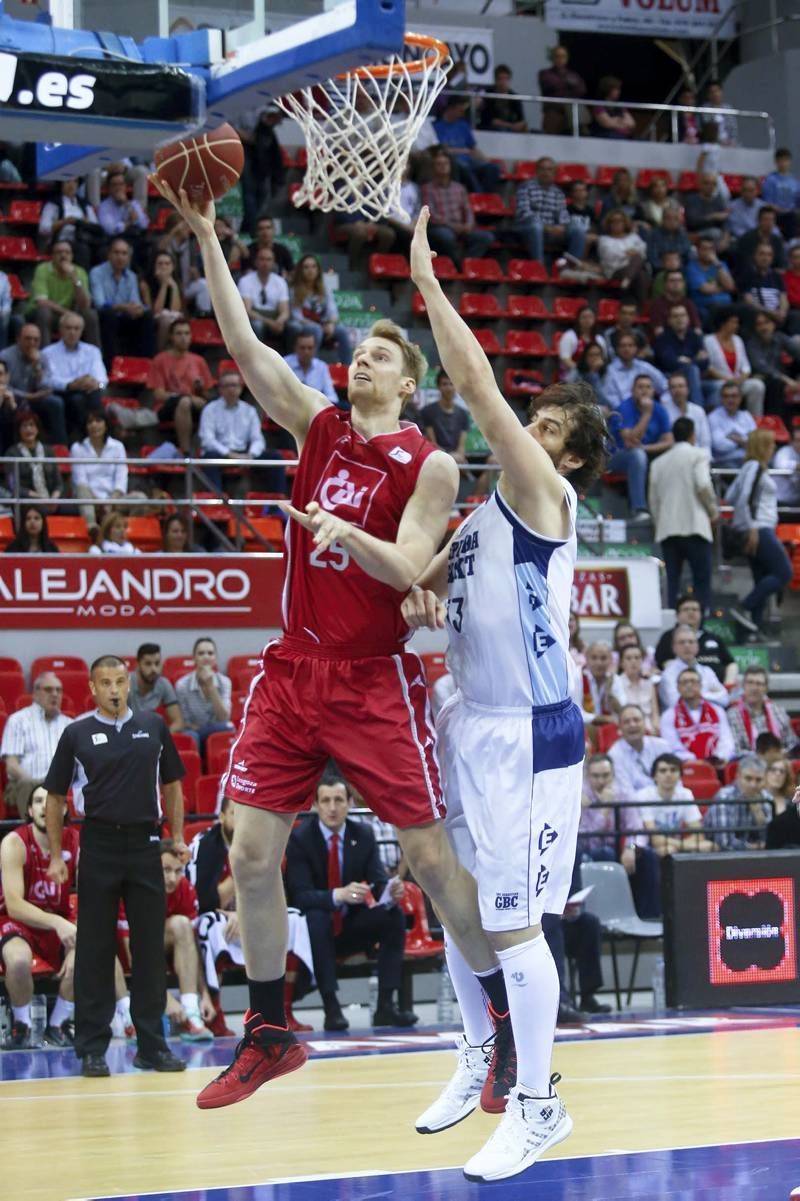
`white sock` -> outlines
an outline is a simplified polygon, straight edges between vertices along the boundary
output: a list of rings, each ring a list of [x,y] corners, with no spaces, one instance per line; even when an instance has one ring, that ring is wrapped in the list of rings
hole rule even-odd
[[[74,1003],[58,996],[51,1015],[49,1024],[54,1029],[60,1027],[65,1021],[72,1020],[74,1015]]]
[[[180,993],[180,1002],[187,1019],[195,1019],[200,1022],[199,996],[195,993]]]
[[[12,1007],[13,1020],[24,1024],[27,1026],[31,1026],[31,1006],[29,1002],[27,1005],[16,1007]]]
[[[486,996],[474,973],[456,945],[445,933],[445,951],[447,967],[461,1014],[465,1037],[470,1046],[481,1046],[494,1032],[494,1028],[488,1013]]]
[[[130,995],[126,994],[116,1002],[115,1009],[116,1013],[122,1018],[125,1025],[130,1025]]]
[[[497,952],[505,978],[518,1063],[517,1086],[526,1095],[550,1096],[551,1061],[559,999],[560,984],[554,960],[543,933],[534,939]]]

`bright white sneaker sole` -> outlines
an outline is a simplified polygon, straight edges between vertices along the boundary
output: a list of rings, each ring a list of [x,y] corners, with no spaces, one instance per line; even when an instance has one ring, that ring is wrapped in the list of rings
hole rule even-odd
[[[481,1151],[464,1166],[463,1173],[466,1179],[475,1182],[489,1182],[504,1179],[518,1174],[526,1170],[534,1164],[547,1150],[565,1140],[572,1132],[573,1124],[569,1115],[565,1114],[563,1119],[542,1144],[515,1162],[495,1170],[481,1171],[479,1165]],[[477,1172],[472,1167],[473,1163],[479,1168]]]
[[[434,1134],[449,1129],[462,1121],[472,1113],[477,1108],[480,1101],[480,1090],[475,1095],[467,1099],[460,1109],[448,1115],[446,1120],[438,1122],[432,1121],[426,1121],[426,1114],[421,1115],[414,1127],[418,1134]]]

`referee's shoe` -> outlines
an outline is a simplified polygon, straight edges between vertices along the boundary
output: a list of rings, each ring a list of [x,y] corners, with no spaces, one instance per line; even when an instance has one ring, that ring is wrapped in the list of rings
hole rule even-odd
[[[175,1055],[168,1049],[160,1049],[146,1055],[139,1050],[134,1058],[133,1063],[134,1067],[141,1070],[152,1070],[158,1072],[183,1072],[186,1068],[186,1063]]]

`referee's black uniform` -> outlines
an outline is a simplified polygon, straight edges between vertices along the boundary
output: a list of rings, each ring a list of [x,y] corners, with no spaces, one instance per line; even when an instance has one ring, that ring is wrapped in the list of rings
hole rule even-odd
[[[84,812],[78,879],[79,912],[74,975],[75,999],[75,1051],[78,1057],[104,1056],[111,1036],[110,1024],[115,1010],[114,976],[119,902],[123,900],[129,925],[132,963],[131,1013],[137,1036],[139,1055],[150,1061],[169,1051],[161,1026],[166,990],[166,968],[164,942],[165,892],[159,846],[161,809],[158,785],[179,781],[186,773],[168,729],[160,715],[128,711],[115,720],[96,713],[75,721],[63,731],[44,784],[49,793],[64,797],[72,784],[76,807]]]

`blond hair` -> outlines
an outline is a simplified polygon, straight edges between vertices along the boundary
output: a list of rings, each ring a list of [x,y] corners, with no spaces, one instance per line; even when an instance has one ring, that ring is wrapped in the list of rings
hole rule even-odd
[[[401,328],[394,322],[388,319],[381,319],[374,323],[370,329],[368,336],[382,338],[393,343],[400,349],[404,368],[408,375],[414,378],[418,388],[424,379],[428,369],[427,359],[418,345],[408,341],[405,337]]]
[[[775,435],[770,429],[758,428],[750,432],[747,438],[745,459],[763,462],[770,458],[775,448]]]

